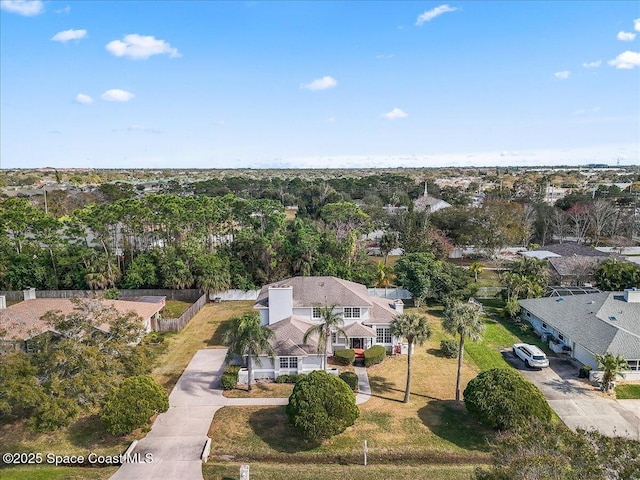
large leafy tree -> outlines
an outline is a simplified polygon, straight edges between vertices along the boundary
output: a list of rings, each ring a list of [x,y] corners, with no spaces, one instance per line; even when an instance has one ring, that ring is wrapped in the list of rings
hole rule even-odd
[[[248,380],[248,391],[252,390],[253,373],[252,369],[253,359],[258,366],[262,366],[261,355],[268,355],[273,362],[274,351],[270,341],[274,337],[274,332],[266,326],[261,325],[260,315],[256,312],[250,312],[242,315],[234,317],[230,320],[229,325],[223,336],[223,343],[229,347],[226,356],[226,362],[230,363],[236,355],[247,356]]]
[[[599,288],[604,291],[620,291],[626,288],[640,287],[640,266],[627,262],[622,262],[612,258],[600,264],[595,274],[596,281]]]
[[[608,352],[603,355],[596,354],[595,356],[599,367],[603,372],[602,379],[601,381],[605,392],[609,392],[612,382],[623,374],[624,371],[629,369],[628,364],[624,357],[620,355],[614,355]]]
[[[306,343],[310,336],[318,335],[318,353],[323,353],[323,367],[326,372],[328,364],[327,362],[329,346],[331,339],[331,334],[335,332],[348,337],[342,327],[343,321],[341,313],[335,312],[336,305],[326,306],[328,305],[318,306],[320,314],[321,322],[309,328],[304,334],[303,341]]]
[[[463,361],[465,339],[468,338],[473,341],[479,340],[485,328],[481,319],[481,315],[477,306],[471,303],[455,302],[448,305],[445,309],[442,324],[445,331],[453,335],[459,335],[459,347],[455,397],[456,401],[460,401],[460,387],[461,373]]]
[[[406,338],[408,343],[407,366],[407,373],[405,393],[403,403],[409,403],[411,384],[411,366],[412,350],[414,345],[423,345],[426,340],[431,337],[432,331],[430,326],[426,317],[415,312],[407,312],[395,317],[390,326],[391,334],[396,337]]]

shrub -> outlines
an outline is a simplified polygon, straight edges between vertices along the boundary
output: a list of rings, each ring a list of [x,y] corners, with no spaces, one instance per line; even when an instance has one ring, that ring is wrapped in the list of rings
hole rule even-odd
[[[42,402],[34,409],[32,417],[28,420],[27,425],[31,428],[37,431],[52,431],[62,427],[68,426],[77,416],[80,412],[80,407],[73,400],[62,397],[43,397]]]
[[[467,410],[479,420],[489,426],[502,430],[508,430],[525,424],[535,418],[542,422],[549,422],[552,417],[552,412],[545,398],[540,390],[516,371],[511,369],[490,369],[482,372],[469,382],[464,392],[464,400]]]
[[[289,383],[289,375],[283,374],[284,375],[280,375],[275,379],[275,383],[281,384],[288,383]]]
[[[445,357],[450,358],[458,358],[459,344],[455,339],[445,339],[440,342],[440,350]]]
[[[342,380],[346,382],[353,391],[356,391],[358,386],[358,377],[355,373],[347,371],[340,374],[339,376]]]
[[[290,424],[306,438],[316,440],[331,437],[340,433],[353,424],[359,415],[359,411],[355,401],[355,396],[347,384],[339,378],[324,371],[315,371],[300,379],[296,384],[290,397],[286,410]]]
[[[238,382],[238,375],[240,368],[239,366],[229,366],[221,376],[221,383],[220,381],[221,387],[225,390],[229,390],[235,388]]]
[[[340,350],[335,350],[333,355],[336,362],[341,365],[350,365],[354,363],[355,357],[355,351],[352,349],[344,349]]]
[[[382,362],[386,358],[387,352],[386,348],[381,345],[375,345],[370,348],[364,351],[364,362],[366,367],[368,367]]]
[[[162,387],[149,376],[136,376],[127,378],[115,389],[108,394],[105,401],[100,415],[109,433],[116,435],[121,435],[130,433],[137,428],[146,425],[152,415],[168,410],[169,406],[168,396]]]

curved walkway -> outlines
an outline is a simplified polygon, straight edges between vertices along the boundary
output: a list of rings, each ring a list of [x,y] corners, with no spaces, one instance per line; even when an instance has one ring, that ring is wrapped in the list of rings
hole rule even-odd
[[[201,456],[207,439],[207,434],[215,413],[224,406],[263,406],[284,405],[288,404],[288,398],[225,398],[219,388],[220,377],[225,369],[224,359],[227,349],[205,349],[197,352],[181,376],[169,397],[170,409],[158,416],[147,436],[138,442],[133,451],[133,459],[139,454],[140,462],[124,463],[110,479],[115,480],[145,480],[149,479],[178,480],[203,480]],[[355,367],[355,372],[359,377],[357,405],[369,400],[371,393],[366,367]],[[146,454],[151,454],[153,459],[150,463],[144,463]]]

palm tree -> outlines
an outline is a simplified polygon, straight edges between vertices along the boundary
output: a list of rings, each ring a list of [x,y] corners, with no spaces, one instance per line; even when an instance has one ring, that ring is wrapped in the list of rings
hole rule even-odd
[[[229,347],[224,361],[229,364],[235,355],[247,356],[248,380],[248,391],[252,390],[252,359],[255,355],[255,361],[258,366],[262,366],[260,355],[267,354],[273,362],[274,356],[274,351],[272,346],[269,341],[274,336],[274,332],[266,326],[261,325],[260,315],[256,312],[250,312],[237,317],[231,318],[229,326],[223,336],[223,343]]]
[[[323,367],[326,372],[327,368],[328,344],[330,342],[332,333],[336,332],[347,337],[349,337],[342,328],[343,321],[341,313],[334,313],[335,305],[330,306],[326,306],[317,307],[320,311],[320,316],[323,322],[309,328],[305,333],[303,338],[303,342],[306,343],[309,336],[317,334],[318,336],[318,353],[323,353]]]
[[[457,373],[456,384],[456,401],[460,401],[460,381],[464,350],[464,342],[467,337],[474,341],[479,340],[485,328],[481,320],[479,309],[471,303],[455,302],[446,307],[442,321],[444,330],[453,335],[460,335]]]
[[[478,277],[483,271],[483,267],[481,263],[477,262],[473,262],[469,267],[469,271],[474,274],[474,280],[477,284]]]
[[[408,312],[395,317],[390,326],[391,334],[395,337],[404,337],[408,340],[407,371],[406,387],[403,402],[407,403],[409,402],[411,383],[411,360],[412,348],[414,344],[423,345],[426,340],[431,336],[432,332],[430,326],[426,317],[415,312]]]
[[[608,352],[603,355],[595,355],[599,368],[603,369],[602,383],[604,391],[608,393],[612,383],[617,377],[622,376],[622,372],[629,369],[627,361],[620,355],[615,356]]]

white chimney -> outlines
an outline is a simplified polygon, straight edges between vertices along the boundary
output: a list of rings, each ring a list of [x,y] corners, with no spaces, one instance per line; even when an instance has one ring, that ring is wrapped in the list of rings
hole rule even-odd
[[[628,303],[640,303],[640,289],[636,288],[633,288],[629,289],[625,289],[624,292],[624,300]]]
[[[2,310],[6,309],[6,297],[4,296],[0,296],[0,310]]]
[[[404,310],[404,304],[402,300],[400,299],[396,299],[393,305],[394,309],[399,313],[397,314],[403,314]]]
[[[27,300],[31,300],[36,299],[36,289],[32,287],[24,290],[23,289],[24,298],[25,302]]]
[[[293,314],[293,287],[289,285],[281,284],[272,286],[268,288],[269,308],[269,324],[273,324],[290,316]]]

